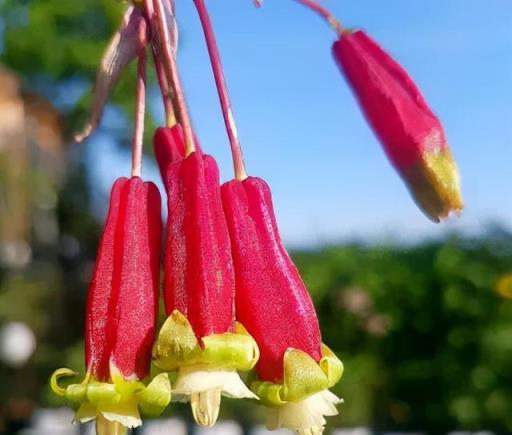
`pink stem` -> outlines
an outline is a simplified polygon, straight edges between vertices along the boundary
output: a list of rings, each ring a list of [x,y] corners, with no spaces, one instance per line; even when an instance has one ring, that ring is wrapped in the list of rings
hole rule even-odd
[[[204,0],[194,0],[195,5],[198,12],[205,37],[211,63],[222,110],[227,133],[229,138],[233,160],[235,175],[238,180],[243,180],[247,178],[241,147],[232,111],[231,104],[224,75],[220,56],[214,32]]]
[[[139,53],[136,91],[135,127],[132,142],[132,177],[141,177],[143,140],[144,128],[146,89],[146,64],[147,62],[145,48]]]
[[[171,39],[165,15],[164,7],[161,0],[152,0],[155,7],[155,15],[158,27],[161,45],[169,77],[168,81],[174,93],[174,101],[176,105],[180,123],[183,129],[185,140],[185,154],[188,155],[195,151],[195,145],[193,132],[189,115],[179,74],[175,57],[173,52]]]
[[[163,65],[158,56],[155,45],[152,49],[155,68],[163,101],[166,118],[166,127],[173,127],[176,123],[176,117],[172,103],[171,93]]]
[[[342,25],[334,16],[331,12],[313,0],[295,0],[318,14],[328,22],[330,26],[334,29],[336,33],[340,36],[345,32],[345,28]]]

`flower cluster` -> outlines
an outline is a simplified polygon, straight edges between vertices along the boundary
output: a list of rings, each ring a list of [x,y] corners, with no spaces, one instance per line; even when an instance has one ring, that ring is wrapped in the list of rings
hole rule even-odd
[[[87,299],[85,339],[86,375],[81,383],[63,383],[63,378],[77,376],[71,369],[57,369],[50,381],[53,391],[76,405],[76,420],[83,422],[96,419],[97,434],[121,434],[142,424],[140,413],[156,417],[174,400],[189,402],[196,423],[212,427],[218,417],[222,397],[255,399],[267,409],[267,428],[290,428],[301,434],[321,434],[326,423],[325,417],[335,415],[342,400],[329,390],[343,377],[343,363],[323,342],[313,303],[295,265],[282,244],[274,212],[270,188],[264,180],[247,175],[214,34],[204,0],[194,0],[204,32],[233,157],[235,178],[221,186],[218,165],[213,157],[203,152],[193,130],[176,62],[177,30],[173,0],[138,0],[129,5],[120,28],[106,50],[98,75],[90,119],[76,141],[86,140],[98,124],[107,98],[127,64],[138,58],[131,178],[118,178],[111,191],[110,206]],[[333,52],[388,156],[410,188],[415,199],[426,214],[436,221],[462,208],[456,170],[441,125],[406,72],[362,31],[347,31],[326,10],[312,0],[296,0],[322,15],[339,35]],[[168,219],[164,234],[163,292],[166,320],[157,332],[156,321],[159,307],[162,233],[160,194],[156,185],[141,180],[142,143],[145,111],[146,54],[150,48],[166,112],[166,126],[156,129],[153,145],[167,196]],[[244,383],[240,372],[250,372]]]

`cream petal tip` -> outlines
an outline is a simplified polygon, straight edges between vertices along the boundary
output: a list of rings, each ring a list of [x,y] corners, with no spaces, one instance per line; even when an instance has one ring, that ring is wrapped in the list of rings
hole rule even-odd
[[[126,402],[113,405],[102,405],[98,406],[98,412],[107,420],[113,422],[117,422],[128,428],[134,428],[142,425],[142,421],[138,409],[137,404],[135,400],[131,400]]]
[[[187,367],[180,370],[172,391],[173,395],[173,399],[184,400],[188,400],[187,396],[212,390],[220,390],[223,395],[230,398],[250,398],[257,399],[256,395],[248,389],[236,371]]]
[[[267,428],[270,430],[281,428],[288,428],[294,430],[300,435],[320,435],[323,431],[324,427],[326,423],[325,416],[333,416],[338,414],[337,405],[343,402],[343,401],[327,389],[296,402],[289,402],[279,407],[267,408]]]

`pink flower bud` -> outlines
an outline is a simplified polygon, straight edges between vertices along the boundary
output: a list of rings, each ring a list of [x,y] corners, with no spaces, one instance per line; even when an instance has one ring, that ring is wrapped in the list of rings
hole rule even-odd
[[[439,120],[431,110],[415,84],[405,70],[374,41],[362,31],[358,30],[353,32],[344,32],[333,47],[333,53],[353,91],[369,123],[380,140],[389,159],[404,180],[418,205],[432,220],[437,221],[464,208],[460,192],[458,171],[450,152],[443,128]]]

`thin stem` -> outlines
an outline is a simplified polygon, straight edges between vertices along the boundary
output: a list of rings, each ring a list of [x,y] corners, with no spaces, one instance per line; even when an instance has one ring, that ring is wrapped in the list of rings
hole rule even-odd
[[[340,36],[345,32],[345,28],[342,25],[330,11],[313,0],[295,0],[318,14],[327,21],[329,25],[333,28],[336,33]]]
[[[145,49],[142,49],[139,55],[138,62],[136,93],[135,124],[132,142],[132,169],[131,173],[132,177],[141,177],[142,161],[143,137],[144,131],[144,125],[146,98],[146,65],[147,61]]]
[[[173,53],[172,43],[167,22],[165,16],[165,11],[161,0],[152,0],[155,7],[155,16],[159,32],[160,40],[160,47],[163,53],[165,64],[168,74],[168,82],[174,93],[174,102],[176,106],[179,121],[183,127],[185,142],[185,154],[188,155],[195,151],[195,144],[193,132],[189,115],[179,74],[175,57]]]
[[[163,101],[164,109],[165,110],[166,124],[167,127],[172,127],[177,123],[176,116],[172,102],[172,98],[171,93],[163,65],[158,56],[157,51],[155,46],[153,44],[152,48],[153,58],[156,72]]]
[[[155,21],[155,14],[154,7],[151,1],[145,0],[143,2],[143,7],[146,20],[150,24],[151,38],[151,44],[154,64],[161,93],[164,107],[167,127],[171,127],[175,125],[177,121],[170,88],[165,69],[158,55],[157,44],[157,39],[155,36],[155,32],[153,28],[153,24]]]
[[[243,180],[247,178],[241,147],[233,114],[220,56],[214,32],[204,0],[194,0],[195,5],[198,12],[205,37],[212,68],[220,101],[225,124],[230,143],[233,160],[235,175],[238,180]]]

